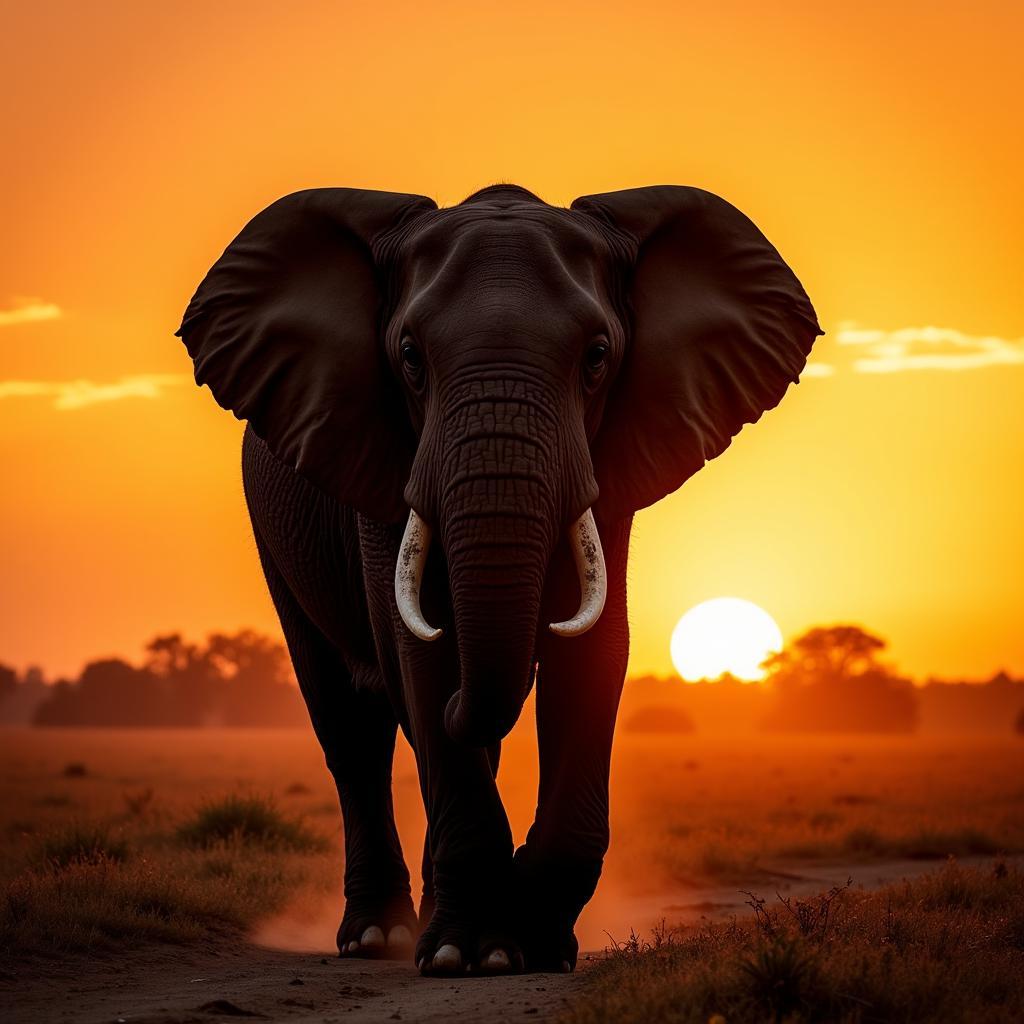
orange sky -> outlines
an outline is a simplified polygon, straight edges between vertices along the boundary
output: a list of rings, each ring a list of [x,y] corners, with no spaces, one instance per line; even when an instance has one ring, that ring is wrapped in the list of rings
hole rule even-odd
[[[761,603],[789,635],[818,622],[858,621],[891,638],[893,657],[912,674],[981,675],[1002,666],[1024,674],[1024,309],[1022,305],[1022,12],[1020,3],[771,4],[732,0],[687,4],[637,3],[42,3],[7,5],[0,45],[0,219],[5,231],[0,253],[0,661],[72,672],[90,655],[129,653],[157,629],[275,628],[245,519],[238,471],[240,426],[184,378],[191,366],[173,331],[198,280],[241,225],[275,197],[303,186],[342,185],[422,192],[448,204],[495,180],[513,180],[560,204],[586,193],[660,182],[698,185],[719,192],[754,218],[803,279],[827,332],[813,359],[820,367],[719,460],[637,522],[632,568],[633,672],[669,672],[668,637],[678,616],[697,601],[727,593]]]

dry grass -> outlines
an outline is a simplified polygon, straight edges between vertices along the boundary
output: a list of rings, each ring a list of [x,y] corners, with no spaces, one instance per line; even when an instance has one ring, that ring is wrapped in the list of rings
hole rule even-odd
[[[280,850],[302,852],[324,851],[327,847],[324,838],[306,827],[301,820],[287,817],[280,812],[273,798],[250,795],[230,794],[217,800],[210,801],[200,806],[192,817],[178,826],[177,837],[192,848],[208,849],[227,844],[253,846],[271,851]]]
[[[255,923],[280,910],[301,886],[340,877],[342,863],[335,820],[312,824],[308,801],[279,804],[270,785],[261,787],[267,795],[254,795],[267,777],[253,777],[185,733],[126,734],[9,732],[2,757],[0,840],[0,956],[60,955],[77,951],[124,948],[145,941],[184,943],[242,933]],[[244,741],[245,758],[257,758],[261,744],[250,735]],[[73,753],[77,771],[69,775],[63,763]]]
[[[217,935],[238,934],[255,920],[277,908],[305,875],[301,865],[266,854],[226,848],[212,855],[134,856],[129,863],[101,858],[23,872],[10,882],[0,914],[0,950],[5,956],[56,955],[79,951],[124,948],[142,941],[185,943]]]
[[[871,893],[834,889],[812,900],[769,902],[751,895],[752,917],[743,921],[674,932],[661,929],[649,943],[635,938],[611,950],[609,958],[592,970],[590,986],[560,1019],[561,1024],[669,1024],[826,1021],[852,1024],[905,1021],[940,1024],[974,1021],[1018,1021],[1024,1018],[1024,873],[997,861],[986,869],[966,869],[952,862],[930,875]]]
[[[775,868],[817,862],[863,862],[898,859],[924,860],[1024,852],[1024,743],[1009,738],[935,737],[765,737],[734,739],[719,737],[648,738],[642,745],[629,736],[618,736],[614,767],[613,854],[608,868],[625,879],[653,879],[653,884],[674,886],[743,882]]]

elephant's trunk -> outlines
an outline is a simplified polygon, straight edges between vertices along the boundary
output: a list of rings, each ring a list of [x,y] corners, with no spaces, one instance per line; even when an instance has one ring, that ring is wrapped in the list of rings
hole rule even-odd
[[[474,745],[485,745],[505,737],[518,719],[530,685],[544,580],[553,544],[550,534],[550,514],[543,510],[541,494],[524,501],[524,508],[500,511],[495,508],[448,514],[444,533],[460,666],[460,686],[447,705],[445,727],[454,739]]]
[[[445,712],[445,728],[453,739],[474,746],[488,745],[503,738],[517,722],[530,686],[539,599],[539,589],[528,585],[512,588],[493,600],[474,598],[455,602],[455,617],[459,640],[461,676],[459,689],[452,695]]]
[[[604,590],[603,565],[589,508],[598,495],[582,430],[566,429],[564,398],[533,379],[492,381],[468,375],[438,398],[437,414],[428,422],[406,494],[412,508],[396,579],[396,592],[404,620],[416,636],[430,640],[436,633],[419,611],[417,573],[425,558],[421,513],[433,528],[433,542],[442,544],[446,560],[460,669],[459,687],[448,703],[444,724],[452,738],[474,745],[487,745],[504,737],[517,721],[531,683],[545,580],[555,546],[567,529],[582,543],[576,563],[588,574],[579,614],[557,628],[568,637],[589,628],[600,613]],[[578,557],[590,558],[583,568]]]
[[[484,746],[505,736],[517,721],[529,689],[534,661],[542,596],[548,565],[562,526],[564,464],[556,395],[534,382],[487,381],[452,394],[443,445],[443,466],[439,477],[438,528],[448,564],[449,583],[460,662],[460,684],[445,710],[445,727],[453,739]]]

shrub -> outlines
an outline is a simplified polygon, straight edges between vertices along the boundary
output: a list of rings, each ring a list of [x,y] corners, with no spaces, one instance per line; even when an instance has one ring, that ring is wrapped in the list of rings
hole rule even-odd
[[[198,848],[209,848],[222,844],[239,843],[247,845],[304,852],[311,852],[323,849],[326,845],[323,838],[307,829],[300,820],[288,818],[281,814],[271,798],[258,796],[231,795],[200,807],[193,818],[180,826],[178,836],[186,845]]]

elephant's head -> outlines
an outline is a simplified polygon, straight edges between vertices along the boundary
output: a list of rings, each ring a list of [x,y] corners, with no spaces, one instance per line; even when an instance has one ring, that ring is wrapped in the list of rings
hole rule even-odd
[[[603,559],[591,509],[606,523],[659,500],[725,449],[738,430],[776,404],[801,371],[819,327],[801,284],[759,230],[730,204],[700,189],[663,186],[583,197],[566,209],[551,207],[520,187],[495,185],[446,210],[422,196],[342,189],[309,190],[280,199],[247,225],[201,283],[179,330],[195,362],[197,381],[255,430],[277,456],[334,498],[376,519],[408,522],[396,578],[398,606],[409,629],[425,641],[438,635],[419,610],[419,583],[432,535],[446,555],[462,679],[445,717],[451,735],[481,744],[506,734],[520,714],[536,649],[541,599],[549,560],[560,537],[571,535],[581,582],[581,611],[552,630],[570,637],[594,625],[604,601]]]

